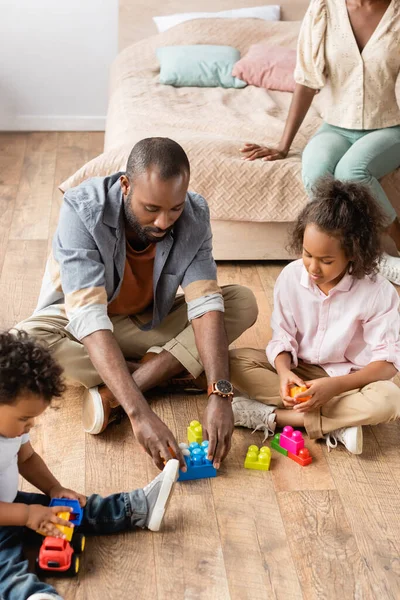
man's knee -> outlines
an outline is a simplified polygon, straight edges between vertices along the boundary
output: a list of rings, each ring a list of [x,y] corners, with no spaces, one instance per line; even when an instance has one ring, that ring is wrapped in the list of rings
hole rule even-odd
[[[372,383],[363,388],[363,393],[369,402],[369,405],[376,418],[376,423],[389,422],[400,418],[400,388],[392,381],[386,380]]]
[[[222,288],[225,305],[225,312],[240,323],[244,331],[251,327],[256,322],[258,315],[258,305],[254,293],[247,287],[239,285],[231,285]]]
[[[28,319],[17,324],[13,329],[23,331],[36,340],[48,346],[49,346],[55,343],[57,337],[54,331],[46,328],[45,324],[32,320]]]

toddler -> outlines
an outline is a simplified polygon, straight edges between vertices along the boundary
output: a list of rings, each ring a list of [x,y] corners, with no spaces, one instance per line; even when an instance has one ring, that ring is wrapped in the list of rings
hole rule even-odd
[[[179,462],[174,459],[168,461],[163,471],[146,487],[129,492],[116,494],[103,498],[96,494],[88,497],[63,487],[50,471],[40,456],[34,451],[29,440],[29,432],[36,418],[47,408],[52,398],[62,395],[61,368],[55,363],[49,351],[31,339],[23,331],[17,334],[5,333],[0,334],[0,598],[6,600],[62,600],[53,587],[40,581],[36,576],[28,571],[28,564],[23,555],[23,542],[36,541],[39,547],[44,537],[33,532],[39,530],[50,536],[64,537],[56,525],[69,525],[68,521],[58,518],[56,513],[71,510],[63,507],[48,507],[50,499],[55,497],[77,499],[85,511],[79,530],[86,534],[108,534],[140,527],[155,531],[159,529],[178,474]],[[44,493],[43,494],[18,492],[18,473]]]

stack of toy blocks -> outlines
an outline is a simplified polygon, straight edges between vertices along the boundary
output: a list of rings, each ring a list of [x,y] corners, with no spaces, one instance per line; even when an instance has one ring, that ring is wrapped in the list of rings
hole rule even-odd
[[[271,451],[269,447],[264,446],[259,449],[257,445],[251,445],[248,449],[244,464],[245,469],[260,470],[264,471],[269,470],[270,466],[271,458]]]
[[[302,466],[306,466],[312,462],[312,458],[309,453],[308,449],[304,447],[304,439],[301,432],[293,429],[291,426],[286,426],[281,434],[276,434],[271,442],[271,447],[282,454],[288,457]]]
[[[214,467],[212,462],[207,459],[209,441],[204,441],[200,444],[196,442],[189,443],[189,445],[184,443],[179,444],[183,454],[187,467],[186,473],[180,471],[178,481],[183,481],[207,478],[216,477],[217,471]]]

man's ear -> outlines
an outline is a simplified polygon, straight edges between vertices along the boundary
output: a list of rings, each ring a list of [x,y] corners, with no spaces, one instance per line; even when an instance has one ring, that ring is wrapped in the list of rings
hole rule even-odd
[[[120,183],[123,195],[126,196],[128,196],[130,191],[130,183],[129,179],[126,175],[122,175],[120,178]]]

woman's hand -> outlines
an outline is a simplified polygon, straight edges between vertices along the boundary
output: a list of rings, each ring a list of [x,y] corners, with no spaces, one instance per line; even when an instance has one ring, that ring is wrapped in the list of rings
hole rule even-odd
[[[246,155],[242,157],[242,160],[252,161],[260,158],[264,161],[272,161],[284,159],[288,154],[288,150],[280,147],[275,148],[253,144],[246,143],[240,151]]]
[[[293,385],[299,386],[301,387],[306,385],[302,379],[290,370],[284,371],[279,373],[280,385],[280,395],[282,399],[283,403],[286,408],[292,408],[296,403],[294,399],[290,395],[290,387]]]
[[[317,379],[306,382],[307,391],[301,393],[296,396],[297,401],[293,407],[293,410],[297,412],[308,412],[316,409],[325,404],[338,394],[339,392],[335,378],[327,377]],[[308,396],[312,397],[305,402],[300,399]]]

